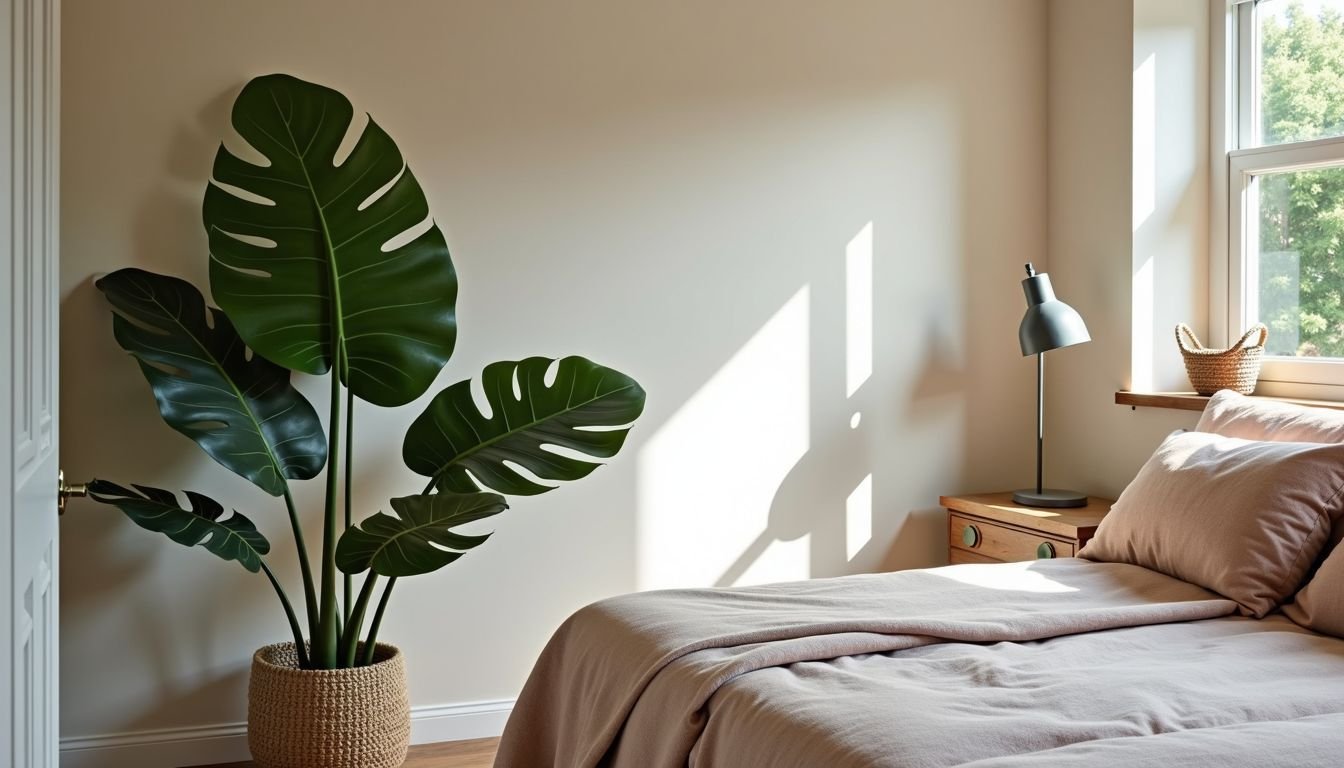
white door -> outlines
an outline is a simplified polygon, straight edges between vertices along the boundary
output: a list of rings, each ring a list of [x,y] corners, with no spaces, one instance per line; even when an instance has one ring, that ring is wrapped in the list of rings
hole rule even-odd
[[[59,0],[0,0],[0,181],[0,664],[0,764],[21,768],[56,768],[58,763],[57,690],[57,477],[58,421],[57,417],[58,215]]]

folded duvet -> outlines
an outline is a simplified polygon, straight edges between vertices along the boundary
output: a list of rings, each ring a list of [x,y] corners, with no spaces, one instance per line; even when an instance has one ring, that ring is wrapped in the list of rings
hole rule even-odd
[[[886,686],[887,665],[870,676],[863,670],[837,670],[819,695],[794,671],[816,662],[877,660],[908,672],[902,660],[950,644],[1030,643],[1051,638],[1230,617],[1238,606],[1203,589],[1136,566],[1066,559],[999,565],[968,565],[745,588],[648,592],[605,600],[580,610],[560,627],[541,655],[510,717],[495,763],[503,768],[612,765],[651,768],[698,765],[942,766],[1066,747],[1071,743],[1048,731],[1040,737],[1027,727],[995,731],[992,743],[958,742],[990,712],[976,712],[975,697],[949,705],[950,715],[920,732],[937,738],[903,739],[899,719],[884,729],[853,713],[872,712],[869,688]],[[961,682],[993,691],[997,684],[951,661]],[[895,697],[918,709],[916,694]],[[816,760],[804,756],[808,746],[822,750]],[[780,751],[781,739],[794,739],[796,745]],[[787,725],[768,716],[783,711]]]

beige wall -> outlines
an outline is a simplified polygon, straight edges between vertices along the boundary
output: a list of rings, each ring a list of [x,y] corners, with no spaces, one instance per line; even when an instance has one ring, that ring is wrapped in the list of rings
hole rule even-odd
[[[1131,386],[1131,370],[1151,370],[1157,385],[1180,389],[1184,370],[1170,330],[1179,320],[1201,326],[1206,317],[1207,169],[1207,7],[1204,0],[1051,0],[1049,5],[1048,130],[1048,239],[1052,276],[1059,296],[1083,312],[1094,342],[1052,354],[1048,372],[1049,473],[1059,484],[1115,497],[1168,432],[1193,426],[1198,416],[1187,412],[1114,406],[1113,392]],[[1143,66],[1151,58],[1155,69],[1152,91],[1138,85],[1147,82]],[[1153,120],[1143,119],[1145,101],[1153,110]],[[1153,165],[1138,165],[1141,156]]]
[[[1190,388],[1172,333],[1177,323],[1188,323],[1202,339],[1209,339],[1209,132],[1209,3],[1205,0],[1135,0],[1133,5],[1132,162],[1132,318],[1131,389],[1162,392]]]
[[[1032,365],[1015,351],[1021,265],[1045,254],[1045,3],[764,0],[721,2],[202,2],[66,0],[64,25],[62,406],[66,473],[204,491],[250,514],[275,541],[275,564],[298,583],[277,504],[216,466],[158,420],[146,384],[112,342],[108,313],[89,278],[129,264],[205,281],[206,250],[198,205],[233,96],[249,76],[283,70],[342,89],[394,135],[423,183],[454,254],[462,283],[460,348],[441,381],[461,379],[493,359],[580,352],[635,375],[649,391],[648,409],[620,458],[582,483],[513,505],[490,542],[445,571],[401,586],[383,633],[408,651],[416,705],[512,698],[549,633],[574,608],[606,595],[670,583],[713,584],[940,563],[946,545],[938,493],[1016,486],[1031,475]],[[82,503],[63,520],[62,725],[66,737],[241,721],[250,650],[286,634],[264,580],[139,530],[110,512]],[[361,408],[357,507],[372,513],[389,497],[419,487],[396,459],[401,433],[418,409],[385,412]],[[847,310],[872,291],[872,375],[850,396],[846,359]],[[1109,303],[1128,262],[1123,244],[1111,241],[1116,274],[1059,269],[1061,295]],[[1095,363],[1099,398],[1112,387],[1107,325],[1094,346],[1067,364]],[[318,483],[298,496],[316,526]],[[1122,184],[1120,148],[1100,165]],[[1103,121],[1113,108],[1103,102],[1077,120]],[[872,273],[863,270],[866,234],[872,234]],[[302,381],[321,411],[324,387]]]

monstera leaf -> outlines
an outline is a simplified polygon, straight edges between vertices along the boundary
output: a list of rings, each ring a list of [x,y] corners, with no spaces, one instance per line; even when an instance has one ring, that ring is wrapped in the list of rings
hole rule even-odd
[[[337,91],[285,75],[270,75],[249,81],[233,104],[232,123],[239,135],[267,161],[257,165],[219,147],[202,209],[211,252],[210,278],[213,295],[250,346],[269,359],[297,371],[320,375],[336,365],[341,380],[361,399],[383,406],[403,405],[425,392],[451,354],[456,339],[455,306],[457,282],[443,234],[431,220],[425,195],[390,136],[370,118],[348,156],[337,164],[336,153],[353,119],[351,103]]]
[[[119,344],[136,358],[155,395],[161,415],[170,426],[198,443],[214,460],[275,496],[284,493],[285,479],[308,479],[317,475],[325,465],[327,447],[322,426],[311,404],[291,385],[289,371],[247,351],[227,315],[206,305],[201,293],[185,280],[134,269],[123,269],[99,279],[96,284],[115,308],[114,333]]]
[[[336,553],[336,564],[345,573],[356,573],[370,569],[378,575],[389,577],[411,576],[434,571],[456,560],[466,551],[484,542],[490,535],[467,535],[454,533],[451,528],[498,514],[508,507],[503,498],[489,493],[455,494],[451,492],[391,499],[391,504],[396,516],[380,513],[365,520],[357,527],[348,529],[341,538]]]
[[[236,512],[226,519],[220,520],[224,508],[219,503],[203,495],[190,491],[185,492],[191,504],[191,510],[183,509],[173,493],[162,489],[137,485],[131,490],[105,480],[94,480],[89,485],[89,496],[96,501],[118,507],[135,523],[145,529],[162,533],[177,543],[187,546],[203,545],[206,549],[224,560],[236,560],[249,571],[256,572],[262,567],[261,557],[269,551],[270,545],[249,520]]]
[[[580,357],[568,357],[557,361],[536,356],[525,360],[493,363],[484,369],[481,380],[492,414],[487,417],[475,406],[468,381],[457,382],[438,394],[409,428],[403,446],[403,460],[412,471],[432,478],[441,491],[469,492],[478,490],[471,476],[490,489],[513,496],[538,494],[553,489],[529,479],[505,462],[515,463],[543,480],[570,481],[585,477],[601,463],[558,453],[545,446],[559,446],[595,458],[611,458],[621,449],[631,424],[643,411],[645,391],[630,377]],[[548,387],[544,380],[552,363],[556,364],[555,380]]]

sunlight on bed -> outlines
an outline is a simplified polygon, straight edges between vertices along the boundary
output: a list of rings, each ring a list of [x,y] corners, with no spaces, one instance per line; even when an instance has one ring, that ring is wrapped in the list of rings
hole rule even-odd
[[[805,579],[811,577],[811,544],[809,534],[780,541],[769,529],[771,504],[780,485],[809,448],[811,294],[808,285],[797,291],[652,437],[639,454],[637,538],[637,589],[712,586],[731,573],[730,583],[741,584]]]
[[[1037,564],[1032,561],[1002,564],[970,564],[936,570],[938,576],[962,583],[996,590],[1045,593],[1077,592],[1077,588],[1068,586],[1053,580],[1033,569]]]

